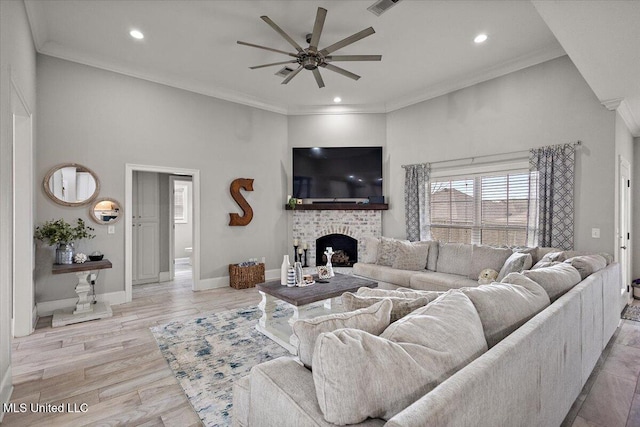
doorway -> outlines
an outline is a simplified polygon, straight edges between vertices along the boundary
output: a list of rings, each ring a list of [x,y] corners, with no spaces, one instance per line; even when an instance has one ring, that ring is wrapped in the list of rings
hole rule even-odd
[[[631,241],[630,237],[631,221],[631,191],[630,187],[631,177],[631,170],[629,161],[620,155],[619,160],[619,176],[618,180],[619,186],[619,221],[616,245],[618,260],[621,266],[622,274],[621,305],[624,306],[633,295],[629,290],[631,279]]]
[[[170,214],[171,219],[170,236],[170,257],[171,265],[170,280],[177,280],[182,281],[187,280],[193,273],[192,269],[193,263],[193,211],[192,202],[193,184],[190,176],[175,176],[171,175],[169,179],[170,205],[171,209]]]
[[[144,228],[139,223],[139,206],[136,200],[141,198],[136,192],[140,191],[140,182],[138,174],[149,173],[156,176],[166,176],[166,191],[160,190],[161,186],[157,185],[158,191],[158,199],[167,196],[167,205],[172,207],[166,210],[167,223],[173,225],[173,212],[174,212],[172,191],[169,191],[169,175],[191,180],[190,206],[191,210],[190,217],[192,222],[191,271],[192,282],[191,289],[195,291],[199,289],[200,215],[199,209],[200,177],[198,170],[169,167],[127,164],[125,168],[125,282],[126,301],[130,302],[133,297],[133,289],[134,279],[140,268],[137,262],[141,259],[136,252],[139,246],[134,241],[140,237],[137,230]],[[170,227],[167,225],[164,231],[167,236],[166,243],[157,243],[156,248],[162,246],[168,254],[173,253],[171,241],[174,232],[169,232]],[[174,271],[172,267],[167,273],[167,278],[158,277],[158,281],[163,280],[171,280]],[[164,228],[159,223],[163,220],[159,217],[158,228]],[[173,261],[173,255],[167,255],[167,259]],[[158,253],[158,263],[160,258]]]

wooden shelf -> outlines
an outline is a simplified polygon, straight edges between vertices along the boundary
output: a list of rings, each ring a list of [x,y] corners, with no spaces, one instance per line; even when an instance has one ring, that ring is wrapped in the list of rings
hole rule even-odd
[[[112,263],[108,259],[104,259],[100,261],[86,261],[85,263],[73,264],[54,264],[52,267],[52,274],[60,274],[76,272],[89,271],[103,269],[108,269],[112,268]]]
[[[295,209],[292,209],[289,205],[285,205],[285,210],[389,210],[389,205],[385,203],[384,204],[364,203],[316,203],[314,204],[300,204],[296,205]]]

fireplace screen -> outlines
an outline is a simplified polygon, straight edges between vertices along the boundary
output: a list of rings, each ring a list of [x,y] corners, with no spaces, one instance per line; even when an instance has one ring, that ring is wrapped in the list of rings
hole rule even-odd
[[[352,267],[357,261],[357,240],[346,235],[340,234],[331,234],[320,237],[316,241],[316,265],[326,265],[327,261],[326,257],[324,253],[327,247],[331,247],[334,253],[332,259],[332,265],[335,267]]]

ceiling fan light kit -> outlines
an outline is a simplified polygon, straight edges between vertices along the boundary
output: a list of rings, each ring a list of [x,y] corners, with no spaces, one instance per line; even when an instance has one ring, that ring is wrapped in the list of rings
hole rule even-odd
[[[324,82],[318,68],[321,67],[358,81],[360,76],[329,63],[343,61],[378,61],[382,60],[382,55],[330,55],[334,52],[375,33],[372,27],[367,28],[320,50],[318,47],[327,12],[325,8],[318,7],[313,32],[306,35],[306,40],[309,45],[305,50],[291,37],[267,16],[260,17],[288,42],[298,53],[293,53],[241,41],[237,41],[238,44],[283,54],[295,59],[248,67],[252,69],[256,69],[278,65],[289,64],[298,64],[298,67],[287,75],[281,84],[286,84],[294,78],[303,69],[312,71],[318,87],[324,88]]]

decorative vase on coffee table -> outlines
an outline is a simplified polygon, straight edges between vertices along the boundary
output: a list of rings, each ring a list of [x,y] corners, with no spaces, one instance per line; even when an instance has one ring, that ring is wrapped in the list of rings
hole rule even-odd
[[[288,271],[291,266],[289,260],[289,255],[284,255],[283,260],[283,262],[281,266],[281,285],[285,286],[287,285],[287,281]]]

